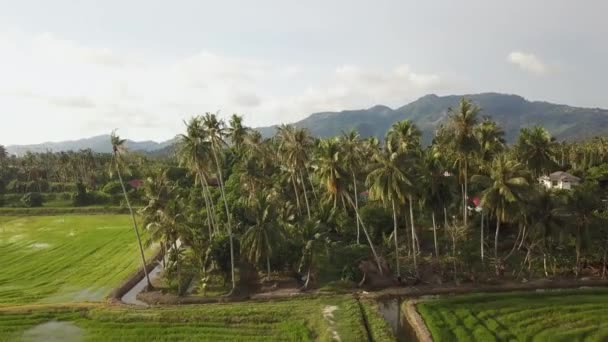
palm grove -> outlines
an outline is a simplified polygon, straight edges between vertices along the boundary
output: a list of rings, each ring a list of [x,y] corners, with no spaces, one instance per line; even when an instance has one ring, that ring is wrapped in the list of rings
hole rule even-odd
[[[210,113],[187,120],[173,159],[155,160],[121,153],[123,141],[113,134],[114,157],[96,156],[105,162],[93,170],[112,169],[104,181],[114,184],[110,176],[136,172],[146,180],[138,198],[122,186],[122,204],[131,208],[130,198],[141,204],[133,221],[137,238],[143,229],[144,243],[158,242],[167,256],[167,277],[176,292],[183,293],[191,279],[207,279],[211,275],[221,276],[230,290],[241,290],[252,272],[270,278],[273,274],[295,275],[305,289],[338,279],[348,283],[370,280],[370,274],[405,282],[475,281],[491,278],[606,276],[607,235],[603,185],[608,176],[607,140],[600,138],[582,142],[556,142],[543,127],[522,128],[516,143],[508,147],[499,124],[481,116],[479,107],[463,98],[458,107],[452,108],[429,146],[421,146],[421,131],[409,120],[394,123],[382,142],[375,138],[361,138],[356,131],[345,132],[339,137],[316,139],[307,130],[288,125],[280,126],[273,137],[265,140],[259,132],[244,126],[241,117],[233,115],[227,123]],[[24,158],[43,158],[39,156],[10,157],[1,149],[3,187],[8,194],[31,173]],[[539,185],[538,177],[559,170],[567,170],[585,181],[572,190],[547,190]],[[360,267],[362,261],[370,261],[376,270]]]

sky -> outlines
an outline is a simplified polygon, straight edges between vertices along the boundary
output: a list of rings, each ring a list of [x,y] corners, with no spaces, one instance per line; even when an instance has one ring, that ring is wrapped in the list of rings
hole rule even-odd
[[[183,119],[213,111],[226,118],[234,113],[243,114],[246,124],[253,127],[297,121],[315,112],[367,108],[379,103],[396,108],[429,93],[442,95],[490,92],[514,93],[527,98],[579,106],[608,108],[606,85],[608,78],[608,21],[608,1],[522,0],[447,0],[413,1],[399,0],[216,1],[194,0],[155,1],[0,0],[0,145],[25,144],[75,139],[104,134],[116,128],[121,136],[134,140],[167,140],[184,130]]]

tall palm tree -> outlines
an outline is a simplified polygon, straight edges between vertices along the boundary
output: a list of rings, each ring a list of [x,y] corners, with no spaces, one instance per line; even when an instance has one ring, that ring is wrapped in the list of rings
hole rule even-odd
[[[504,131],[496,122],[486,118],[474,128],[474,133],[477,140],[479,149],[478,154],[482,165],[486,165],[490,163],[493,158],[504,150],[506,142],[504,138]]]
[[[403,120],[393,124],[387,133],[386,142],[387,149],[392,152],[404,153],[408,154],[417,151],[420,147],[421,132],[413,122],[409,120]]]
[[[393,235],[394,239],[397,276],[400,277],[398,233],[397,208],[401,206],[405,200],[405,189],[411,186],[412,184],[400,167],[399,153],[387,151],[375,157],[375,163],[371,166],[371,170],[367,178],[366,183],[370,192],[370,198],[379,199],[386,205],[391,205],[393,216]],[[414,252],[414,260],[417,258]]]
[[[195,176],[195,182],[201,186],[203,197],[207,214],[207,223],[210,231],[215,230],[216,226],[215,219],[215,211],[213,207],[213,202],[209,194],[209,185],[208,181],[211,167],[210,163],[212,152],[211,142],[206,139],[204,128],[200,117],[193,117],[186,123],[186,134],[180,135],[180,140],[178,146],[178,156],[180,164],[191,170]]]
[[[148,289],[151,289],[152,287],[146,267],[146,261],[141,239],[133,209],[130,203],[121,173],[121,167],[123,163],[123,156],[126,150],[125,139],[121,139],[116,133],[116,131],[112,131],[111,135],[112,155],[112,163],[121,185],[124,197],[131,216],[133,226],[137,239],[141,258],[143,271],[147,282]]]
[[[348,179],[347,172],[342,168],[343,163],[340,158],[341,147],[338,139],[334,138],[324,139],[319,142],[318,151],[315,168],[319,178],[325,185],[327,193],[330,199],[333,199],[334,209],[338,198],[346,199],[355,211],[356,218],[360,223],[378,267],[380,274],[383,274],[383,272],[378,255],[364,223],[361,218],[359,211],[355,206],[354,203],[347,190],[347,185]]]
[[[524,201],[529,185],[528,179],[529,177],[522,164],[516,161],[509,159],[507,155],[503,154],[494,159],[491,165],[489,176],[481,175],[477,175],[473,176],[472,180],[484,189],[481,194],[481,206],[487,209],[495,214],[496,222],[496,226],[494,244],[494,256],[496,260],[496,271],[498,276],[500,270],[500,260],[498,252],[498,244],[501,222],[506,222],[508,218],[508,213],[516,205]]]
[[[532,177],[537,178],[546,172],[550,172],[557,164],[555,155],[558,145],[547,130],[539,126],[535,126],[531,128],[522,128],[515,147],[516,154],[521,162],[526,164],[532,172]]]
[[[296,194],[296,199],[299,207],[298,182],[301,184],[305,201],[307,211],[308,219],[311,219],[311,214],[306,187],[302,170],[306,170],[309,166],[310,158],[310,151],[313,146],[313,142],[312,138],[307,130],[289,125],[284,125],[280,127],[277,135],[279,139],[279,156],[291,174],[293,187]]]
[[[407,172],[407,177],[410,181],[406,185],[407,196],[409,205],[412,251],[414,265],[414,269],[417,275],[417,255],[420,243],[416,231],[413,210],[413,197],[419,190],[414,185],[414,179],[418,173],[417,168],[421,152],[420,143],[421,133],[417,126],[409,120],[403,120],[393,124],[387,133],[386,138],[386,149],[390,152],[396,153],[395,160],[399,163],[401,168]]]
[[[224,136],[225,138],[225,128],[223,122],[217,118],[216,114],[206,113],[202,120],[205,129],[211,146],[212,155],[215,162],[221,195],[223,200],[227,217],[227,223],[230,246],[231,272],[232,290],[236,289],[235,267],[234,246],[232,230],[231,214],[226,197],[224,183],[223,179],[222,164],[220,161],[219,153],[223,152],[223,148],[225,145]]]
[[[362,160],[362,148],[359,134],[354,129],[346,133],[343,133],[342,137],[343,159],[345,169],[352,175],[353,191],[353,195],[355,202],[355,206],[358,211],[359,205],[358,198],[359,196],[357,188],[357,171],[361,168]],[[360,244],[360,225],[358,220],[356,220],[357,232],[357,244]]]
[[[547,265],[547,257],[551,252],[553,245],[553,238],[558,231],[564,226],[566,219],[565,202],[564,198],[561,194],[550,191],[540,187],[538,191],[526,205],[530,207],[528,210],[531,222],[531,231],[534,236],[541,240],[541,245],[543,256],[543,265],[545,276],[548,276]]]
[[[462,98],[459,105],[456,109],[449,108],[449,130],[451,137],[451,144],[455,151],[458,158],[458,162],[460,170],[462,189],[462,205],[464,226],[467,226],[467,208],[468,188],[469,160],[472,153],[476,150],[477,140],[475,137],[474,130],[478,120],[477,116],[481,109],[467,98]]]
[[[239,155],[247,136],[251,130],[243,125],[243,117],[236,114],[233,114],[230,119],[228,128],[227,133],[231,143],[233,146],[236,154]]]

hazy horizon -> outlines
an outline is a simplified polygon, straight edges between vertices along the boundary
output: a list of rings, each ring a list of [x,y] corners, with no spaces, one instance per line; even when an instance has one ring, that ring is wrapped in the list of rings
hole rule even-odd
[[[107,1],[97,4],[62,0],[53,2],[29,1],[11,2],[0,0],[0,57],[0,101],[3,123],[0,127],[0,144],[15,145],[71,140],[105,134],[118,127],[121,135],[133,140],[165,141],[183,130],[183,120],[195,114],[219,111],[224,118],[236,112],[244,116],[247,125],[256,127],[297,121],[314,112],[368,108],[379,103],[395,109],[431,92],[440,95],[494,92],[517,94],[529,99],[585,107],[608,108],[608,100],[603,89],[608,75],[608,46],[602,43],[608,32],[603,16],[608,12],[608,3],[597,0],[582,4],[561,0],[493,2],[474,0],[455,3],[450,1],[342,1],[297,3],[280,1],[230,1],[220,2],[185,0],[166,5],[148,1]]]

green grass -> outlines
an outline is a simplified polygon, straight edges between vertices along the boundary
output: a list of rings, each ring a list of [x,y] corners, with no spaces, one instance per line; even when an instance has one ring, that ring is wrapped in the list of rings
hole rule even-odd
[[[435,340],[440,341],[496,341],[500,340],[541,341],[608,341],[608,290],[588,290],[586,291],[566,291],[542,293],[479,294],[434,300],[420,303],[417,307]]]
[[[357,303],[351,296],[342,295],[268,302],[250,302],[142,309],[133,309],[100,305],[91,306],[20,308],[0,309],[0,340],[17,340],[35,330],[37,325],[52,321],[69,322],[80,329],[83,338],[95,341],[245,341],[331,341],[334,330],[342,341],[367,341],[367,334],[361,322],[361,314]],[[332,320],[324,316],[324,309],[335,306]]]
[[[38,303],[49,303],[103,300],[108,293],[141,265],[138,255],[137,244],[128,215],[99,215],[89,216],[67,215],[66,216],[0,217],[0,253],[3,264],[0,273],[0,305],[8,305]]]

